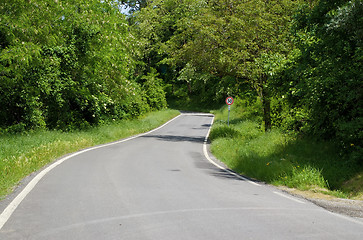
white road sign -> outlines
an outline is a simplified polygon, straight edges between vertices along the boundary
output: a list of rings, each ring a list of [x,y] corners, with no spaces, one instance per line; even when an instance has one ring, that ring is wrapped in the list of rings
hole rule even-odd
[[[234,101],[235,100],[231,97],[227,97],[226,100],[226,104],[228,105],[232,105]]]

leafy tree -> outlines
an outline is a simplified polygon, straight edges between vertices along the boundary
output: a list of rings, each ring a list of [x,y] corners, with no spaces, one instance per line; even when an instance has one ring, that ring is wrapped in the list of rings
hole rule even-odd
[[[163,49],[166,43],[174,34],[176,29],[175,24],[177,20],[184,14],[180,11],[183,9],[183,5],[174,0],[162,1],[158,0],[150,2],[146,7],[134,13],[135,22],[132,26],[132,31],[135,38],[135,50],[134,55],[136,59],[138,59],[136,70],[134,73],[135,79],[140,79],[144,76],[147,76],[155,68],[158,72],[160,77],[164,80],[164,84],[166,84],[174,90],[177,83],[176,79],[180,66],[172,66],[163,62],[163,61],[167,56],[167,52]]]
[[[121,3],[124,7],[125,6],[130,9],[131,13],[132,12],[138,11],[147,6],[147,5],[149,1],[147,0],[122,0]]]
[[[143,96],[140,84],[128,78],[134,68],[131,39],[127,29],[127,24],[114,1],[82,0],[65,1],[43,0],[33,1],[17,0],[15,1],[1,1],[0,6],[0,39],[1,43],[0,72],[0,97],[2,104],[0,108],[0,117],[1,127],[18,126],[17,129],[43,127],[69,129],[76,127],[84,127],[110,119],[138,115],[150,109]]]
[[[280,92],[285,95],[290,108],[304,109],[305,114],[306,130],[311,134],[328,139],[338,140],[346,151],[354,152],[356,159],[361,159],[362,151],[362,130],[363,126],[362,109],[362,76],[363,2],[359,0],[348,1],[330,0],[321,0],[312,6],[304,5],[296,16],[294,25],[296,33],[295,37],[298,48],[282,72],[280,82]]]
[[[136,14],[135,29],[139,40],[140,58],[146,68],[141,68],[145,74],[149,66],[158,69],[167,84],[179,86],[184,83],[189,94],[200,94],[217,99],[224,98],[226,94],[231,94],[239,92],[238,88],[245,85],[246,81],[259,94],[263,103],[265,130],[271,129],[269,83],[273,70],[271,66],[276,57],[283,59],[291,49],[289,26],[292,14],[296,4],[290,1],[273,1],[255,0],[244,2],[233,0],[192,1],[188,0],[179,1],[173,0],[162,1],[154,0]]]
[[[289,24],[295,4],[290,1],[271,1],[255,0],[244,2],[233,0],[214,0],[206,2],[202,1],[189,5],[188,13],[181,17],[175,24],[177,31],[165,45],[169,55],[165,61],[175,65],[189,64],[202,72],[206,72],[219,77],[232,76],[236,81],[249,82],[250,86],[254,87],[261,98],[263,104],[265,128],[267,130],[271,129],[270,110],[270,99],[268,87],[271,69],[267,66],[278,56],[282,58],[291,50],[291,43],[289,39]]]
[[[162,81],[163,80],[158,77],[159,75],[156,70],[152,68],[150,73],[149,73],[141,78],[143,82],[142,86],[145,92],[145,96],[148,104],[151,108],[160,110],[161,109],[165,108],[167,105],[165,97],[165,93],[162,86]]]

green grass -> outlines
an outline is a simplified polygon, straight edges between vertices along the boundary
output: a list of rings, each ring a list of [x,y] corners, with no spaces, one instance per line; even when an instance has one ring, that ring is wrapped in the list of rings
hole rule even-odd
[[[362,181],[358,184],[361,168],[356,164],[341,156],[334,144],[330,142],[320,141],[304,137],[300,137],[293,133],[287,133],[275,128],[266,134],[261,126],[261,119],[259,115],[254,113],[254,109],[246,109],[245,105],[241,102],[236,101],[237,103],[231,111],[230,122],[230,127],[226,123],[228,111],[226,107],[214,112],[217,117],[210,134],[212,153],[219,159],[224,162],[232,169],[241,174],[276,185],[282,185],[303,190],[310,190],[319,191],[340,197],[359,197],[363,192]],[[356,187],[350,188],[343,184],[353,185],[348,180],[354,177],[358,180],[353,181]]]
[[[137,119],[131,120],[124,120],[103,125],[98,127],[90,128],[89,130],[69,132],[53,131],[38,131],[14,135],[4,135],[0,136],[0,144],[1,148],[0,157],[0,199],[7,194],[26,176],[33,172],[38,170],[49,163],[62,156],[69,153],[92,146],[118,140],[129,136],[148,131],[160,125],[173,117],[177,116],[180,112],[173,110],[163,110],[165,111],[153,112]]]

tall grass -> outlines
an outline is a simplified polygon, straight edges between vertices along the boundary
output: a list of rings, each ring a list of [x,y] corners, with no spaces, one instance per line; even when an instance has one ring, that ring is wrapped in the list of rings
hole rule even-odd
[[[101,126],[82,131],[67,132],[55,131],[44,131],[46,130],[25,133],[16,135],[0,135],[0,198],[9,193],[18,183],[23,178],[33,172],[38,170],[47,164],[53,161],[63,155],[88,147],[113,141],[153,129],[175,116],[180,112],[173,110],[162,111],[150,113],[138,119],[130,120],[124,120],[111,123]]]
[[[247,108],[244,102],[237,100],[231,111],[231,117],[230,126],[226,125],[227,113],[227,109],[223,108],[215,112],[216,120],[210,134],[212,142],[211,148],[212,152],[216,157],[224,162],[232,169],[241,174],[270,183],[277,185],[283,185],[304,190],[326,191],[331,190],[336,190],[329,193],[343,197],[360,195],[362,188],[357,192],[352,192],[342,188],[342,185],[350,178],[359,173],[360,169],[358,165],[341,156],[334,143],[322,141],[318,141],[310,138],[298,136],[297,134],[284,132],[278,129],[265,133],[262,127],[261,118],[255,111],[259,106],[258,103]]]

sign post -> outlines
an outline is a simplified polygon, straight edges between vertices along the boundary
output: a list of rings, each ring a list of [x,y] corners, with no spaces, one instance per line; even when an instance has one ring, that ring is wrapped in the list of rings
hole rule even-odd
[[[230,113],[231,105],[233,104],[234,100],[232,97],[227,97],[225,101],[228,106],[228,127],[229,125],[229,121]]]

